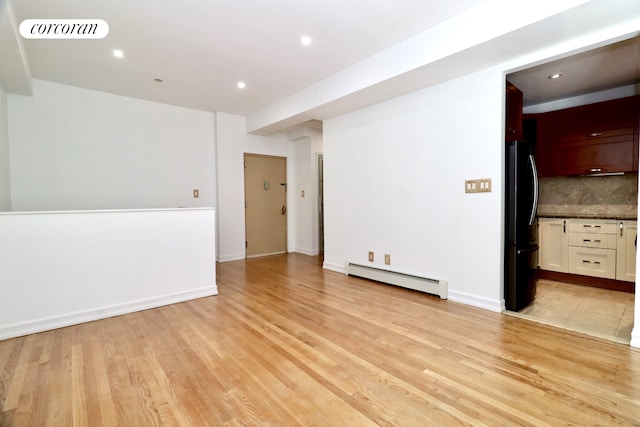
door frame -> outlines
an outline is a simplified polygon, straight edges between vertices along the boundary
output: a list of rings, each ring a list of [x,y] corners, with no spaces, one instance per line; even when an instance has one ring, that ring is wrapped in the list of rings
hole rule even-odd
[[[317,246],[319,255],[324,253],[324,153],[316,153],[317,183],[317,218],[316,216],[317,224]]]

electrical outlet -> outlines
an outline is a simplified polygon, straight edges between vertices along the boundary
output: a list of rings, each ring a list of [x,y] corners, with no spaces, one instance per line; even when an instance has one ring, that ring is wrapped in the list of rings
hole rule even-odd
[[[368,253],[368,260],[369,262],[373,262],[374,260],[374,252],[370,251]]]
[[[193,197],[195,198],[199,198],[199,191],[198,189],[194,189],[193,192]]]
[[[385,265],[390,265],[391,261],[390,263],[390,254],[385,254],[384,257],[384,261]]]

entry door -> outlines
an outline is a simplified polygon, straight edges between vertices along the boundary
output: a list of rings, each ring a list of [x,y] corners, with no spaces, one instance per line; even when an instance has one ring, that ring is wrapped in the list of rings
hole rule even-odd
[[[287,233],[286,176],[286,158],[280,157],[245,154],[245,218],[246,240],[246,258],[287,252]]]

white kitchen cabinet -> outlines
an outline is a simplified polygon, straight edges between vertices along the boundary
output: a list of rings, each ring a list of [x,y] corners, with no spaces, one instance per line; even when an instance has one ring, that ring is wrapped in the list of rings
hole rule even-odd
[[[569,249],[568,226],[569,219],[563,218],[539,218],[539,247],[540,245],[539,258],[540,268],[544,270],[567,273],[569,270]]]
[[[593,219],[571,219],[569,222],[569,232],[574,233],[606,234],[614,235],[616,232],[617,220]]]
[[[569,232],[569,246],[578,246],[594,248],[611,249],[616,249],[617,245],[617,238],[615,234],[607,234],[585,233]]]
[[[616,234],[617,242],[616,280],[635,282],[636,258],[636,251],[637,221],[622,220],[617,223],[618,230]]]
[[[569,224],[569,273],[612,279],[616,279],[616,252],[617,248],[616,229],[616,220],[586,219],[570,219]]]
[[[573,274],[578,274],[612,279],[616,279],[616,249],[605,249],[574,246],[569,246],[569,272]]]

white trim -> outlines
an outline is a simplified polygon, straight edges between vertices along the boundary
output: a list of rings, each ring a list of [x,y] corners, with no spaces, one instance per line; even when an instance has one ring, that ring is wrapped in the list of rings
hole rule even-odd
[[[3,340],[64,327],[149,309],[182,302],[194,299],[216,295],[219,293],[216,285],[211,287],[203,288],[135,301],[109,306],[99,307],[94,309],[67,314],[46,318],[0,327],[0,340]]]
[[[346,272],[345,265],[340,265],[336,264],[328,263],[325,261],[323,264],[323,269],[324,269],[344,274],[346,274]]]
[[[85,214],[108,213],[144,212],[156,212],[179,211],[193,211],[208,210],[215,211],[215,208],[211,207],[205,207],[183,208],[160,208],[146,209],[142,208],[138,209],[108,209],[86,210],[70,210],[48,211],[18,211],[0,212],[0,215],[30,215],[73,214]]]
[[[269,253],[257,254],[249,256],[246,256],[247,259],[254,258],[269,256],[286,254],[288,252],[286,251],[279,251],[277,252]]]
[[[496,300],[480,297],[474,295],[468,294],[461,292],[449,290],[448,295],[448,299],[452,301],[461,303],[475,307],[495,312],[500,313],[504,310],[504,301]]]
[[[636,348],[640,348],[640,325],[636,325],[633,329],[631,335],[630,346]]]
[[[244,253],[240,254],[222,256],[218,256],[217,261],[222,263],[223,262],[229,262],[233,261],[244,260],[246,257]]]
[[[319,255],[319,251],[316,249],[317,250],[310,249],[294,248],[291,252],[301,253],[302,254],[310,256],[315,256]]]

